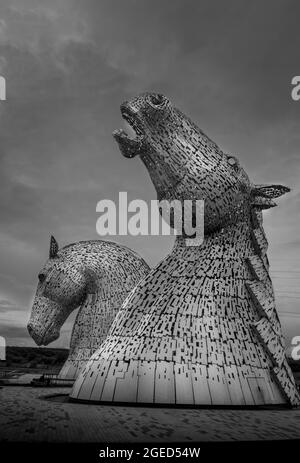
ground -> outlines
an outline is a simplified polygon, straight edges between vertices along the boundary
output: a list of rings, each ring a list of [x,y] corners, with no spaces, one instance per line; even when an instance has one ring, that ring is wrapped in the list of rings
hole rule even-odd
[[[35,442],[105,442],[109,443],[120,442],[176,442],[211,441],[270,440],[300,439],[300,409],[262,410],[245,410],[162,408],[94,404],[83,404],[66,402],[66,395],[70,392],[70,388],[38,388],[19,386],[4,386],[0,391],[0,441],[12,442],[16,441]]]

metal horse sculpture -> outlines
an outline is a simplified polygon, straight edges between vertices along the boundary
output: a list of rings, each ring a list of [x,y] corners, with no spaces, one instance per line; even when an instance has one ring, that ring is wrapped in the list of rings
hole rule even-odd
[[[187,246],[185,236],[177,236],[173,251],[138,284],[123,304],[113,323],[108,336],[78,377],[71,393],[72,399],[101,401],[170,404],[249,406],[273,404],[299,405],[299,398],[294,379],[286,359],[281,326],[276,310],[267,254],[267,243],[262,224],[262,211],[276,205],[272,200],[290,190],[280,185],[253,185],[236,158],[221,151],[192,121],[173,106],[167,98],[158,94],[145,94],[121,105],[122,116],[130,123],[136,133],[136,138],[129,138],[125,131],[117,130],[114,135],[124,156],[131,157],[138,155],[147,168],[156,189],[159,200],[205,200],[204,242],[198,246]]]
[[[60,378],[73,379],[105,338],[112,322],[119,308],[128,294],[149,271],[149,267],[139,255],[126,247],[110,241],[83,241],[68,245],[59,250],[56,240],[51,236],[49,259],[39,273],[39,281],[28,326],[29,333],[38,345],[46,345],[59,338],[60,329],[71,312],[77,308],[79,309],[72,331],[69,355],[60,373]]]

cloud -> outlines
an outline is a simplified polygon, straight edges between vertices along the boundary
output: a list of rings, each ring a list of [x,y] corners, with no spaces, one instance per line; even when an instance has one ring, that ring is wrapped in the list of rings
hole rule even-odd
[[[2,14],[4,26],[3,38],[5,43],[21,50],[25,49],[36,55],[40,54],[46,50],[54,51],[62,44],[69,40],[81,42],[86,40],[86,29],[85,25],[81,19],[72,8],[72,1],[65,0],[62,2],[55,0],[50,1],[24,0],[15,0],[7,2],[4,0],[3,10]],[[5,27],[8,23],[10,27]]]
[[[122,158],[110,133],[121,124],[119,106],[122,101],[141,91],[158,90],[166,94],[179,107],[194,120],[226,151],[238,156],[254,183],[281,183],[292,187],[294,191],[278,200],[278,207],[263,214],[266,231],[270,243],[269,254],[272,269],[299,270],[299,199],[300,139],[298,127],[299,105],[290,99],[290,78],[298,73],[298,21],[300,6],[293,1],[273,0],[245,2],[230,0],[222,3],[218,0],[162,2],[158,0],[79,0],[3,0],[1,7],[0,36],[0,73],[5,75],[7,83],[7,101],[0,105],[0,202],[1,228],[0,295],[17,306],[9,317],[9,337],[30,341],[20,323],[25,324],[35,290],[37,274],[47,257],[50,233],[54,234],[61,244],[87,239],[99,238],[96,233],[96,204],[101,198],[117,199],[119,191],[128,191],[131,198],[156,199],[154,188],[144,167],[138,159],[130,160]],[[153,265],[169,252],[173,239],[164,237],[144,238],[114,237],[119,241],[137,250]],[[285,315],[284,322],[287,335],[300,326],[297,320]],[[292,299],[281,300],[285,312],[298,310]],[[274,282],[276,288],[282,289],[277,278]],[[0,313],[0,328],[4,322]],[[13,337],[13,325],[18,330]]]

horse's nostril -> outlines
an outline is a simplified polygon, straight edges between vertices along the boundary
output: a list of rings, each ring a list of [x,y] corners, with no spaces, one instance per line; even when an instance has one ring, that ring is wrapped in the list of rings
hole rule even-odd
[[[34,329],[34,325],[33,325],[30,323],[27,324],[27,329],[29,334],[33,340],[34,340],[37,345],[40,345],[41,343],[41,337],[38,329],[37,328],[36,326]]]

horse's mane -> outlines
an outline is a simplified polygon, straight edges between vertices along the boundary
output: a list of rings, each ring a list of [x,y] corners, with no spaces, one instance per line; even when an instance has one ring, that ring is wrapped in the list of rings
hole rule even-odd
[[[70,250],[73,246],[74,248],[81,247],[85,247],[93,246],[97,247],[106,246],[114,248],[120,251],[124,251],[125,254],[128,253],[134,256],[141,261],[147,265],[145,260],[134,250],[133,250],[125,245],[117,243],[117,242],[110,240],[81,240],[81,241],[70,243],[60,248],[59,252],[64,252],[62,251]]]
[[[273,288],[271,279],[269,275],[269,263],[267,255],[268,244],[263,227],[263,217],[262,210],[276,206],[272,198],[280,196],[290,190],[279,185],[273,186],[256,186],[253,191],[252,197],[251,222],[252,228],[251,233],[251,237],[255,255],[248,258],[246,263],[253,277],[253,279],[246,282],[246,286],[258,315],[258,320],[252,326],[254,331],[266,352],[268,353],[273,365],[271,370],[275,380],[280,386],[282,391],[288,398],[292,404],[296,404],[298,400],[295,390],[293,377],[285,355],[285,341],[282,332],[280,321],[277,313]]]

